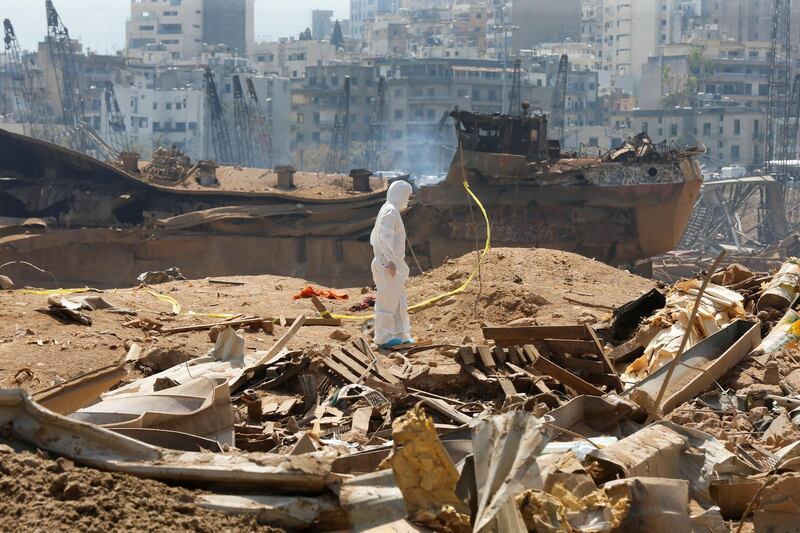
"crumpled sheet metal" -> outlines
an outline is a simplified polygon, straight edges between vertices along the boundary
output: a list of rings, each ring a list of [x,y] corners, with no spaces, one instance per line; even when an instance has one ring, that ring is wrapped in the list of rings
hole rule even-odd
[[[213,349],[205,356],[201,356],[158,373],[154,374],[109,392],[102,395],[104,399],[119,395],[155,392],[154,384],[159,378],[167,378],[179,383],[186,383],[198,377],[205,377],[211,379],[219,377],[226,379],[231,390],[234,390],[242,384],[248,374],[260,364],[266,352],[258,352],[248,355],[244,354],[244,339],[231,328],[226,328],[219,335]],[[289,352],[285,349],[281,349],[278,353],[262,364],[267,364]]]
[[[681,355],[679,363],[675,368],[659,408],[665,414],[700,394],[746,357],[761,340],[759,323],[736,319],[732,324],[704,340]],[[636,402],[647,412],[655,412],[656,407],[655,403],[669,369],[666,365],[661,368],[623,393],[627,397]]]
[[[161,391],[114,395],[70,415],[70,418],[99,425],[110,429],[125,428],[147,428],[171,430],[216,440],[221,444],[234,445],[234,418],[227,381],[223,378],[199,377],[188,382]]]
[[[538,457],[548,441],[542,421],[523,411],[512,411],[507,413],[476,422],[472,429],[473,448],[475,467],[475,481],[477,492],[477,510],[472,529],[476,532],[488,527],[497,519],[497,529],[505,531],[525,523],[513,498],[529,489],[541,489],[543,485],[537,462]]]
[[[202,494],[196,497],[196,502],[199,506],[232,514],[247,514],[256,515],[258,523],[294,530],[312,528],[319,524],[324,524],[326,530],[335,529],[350,529],[349,520],[333,494],[325,494],[313,497],[254,494],[241,495],[237,494]]]
[[[602,397],[586,395],[576,397],[545,415],[544,419],[555,426],[576,432],[586,437],[601,435],[613,435],[619,437],[623,437],[639,428],[630,422],[631,418],[641,411],[638,405],[626,397],[608,394]],[[551,430],[558,434],[558,430]]]
[[[411,523],[407,518],[407,508],[401,491],[396,484],[393,472],[390,468],[344,480],[339,491],[340,502],[349,515],[352,530],[357,533],[415,533],[432,531],[431,529]]]
[[[755,472],[742,463],[717,440],[709,434],[666,421],[661,421],[652,424],[632,435],[608,447],[590,452],[587,458],[588,463],[599,469],[596,477],[601,483],[620,477],[657,477],[688,480],[693,497],[699,501],[710,501],[709,486],[713,476],[727,474],[750,474]]]
[[[402,492],[411,521],[425,525],[445,524],[456,531],[469,529],[469,511],[454,492],[459,479],[459,474],[438,437],[432,419],[425,414],[419,403],[414,408],[392,423],[392,436],[396,447],[389,461],[393,470],[396,484]]]
[[[648,319],[645,327],[660,329],[645,348],[645,353],[629,364],[621,378],[625,383],[635,383],[654,373],[673,359],[676,355],[689,324],[689,320],[701,283],[697,278],[676,283],[668,294],[666,307]],[[708,285],[701,299],[697,315],[685,349],[691,348],[728,325],[737,318],[744,318],[746,314],[743,307],[744,297],[736,292],[713,283]]]
[[[24,391],[17,389],[0,389],[0,426],[9,428],[14,437],[36,447],[68,458],[76,462],[105,470],[124,472],[142,477],[179,482],[190,482],[242,488],[247,487],[291,493],[320,493],[337,477],[331,475],[331,466],[336,457],[335,453],[324,451],[298,456],[287,456],[265,453],[216,454],[203,452],[180,452],[151,446],[101,427],[61,416],[36,404]]]

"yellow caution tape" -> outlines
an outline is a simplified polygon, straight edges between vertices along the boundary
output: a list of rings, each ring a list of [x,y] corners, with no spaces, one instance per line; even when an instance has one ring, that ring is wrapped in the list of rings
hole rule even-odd
[[[171,304],[172,308],[172,313],[175,315],[179,315],[182,309],[180,303],[172,297],[159,293],[151,289],[146,289],[144,291],[160,300]]]
[[[423,301],[409,307],[409,312],[419,311],[447,298],[457,295],[465,291],[469,286],[477,274],[484,259],[490,249],[491,241],[491,230],[487,211],[476,195],[472,191],[466,178],[465,171],[463,185],[467,193],[479,208],[484,218],[486,225],[486,236],[484,248],[475,267],[462,285],[455,289]],[[362,321],[374,318],[374,314],[366,315],[349,315],[331,314],[332,318],[344,320],[358,320]],[[462,161],[462,172],[463,170],[463,159]]]
[[[86,292],[94,292],[98,290],[87,287],[82,288],[77,288],[65,289],[61,288],[57,289],[25,289],[21,291],[25,294],[40,295],[62,295],[79,293]]]

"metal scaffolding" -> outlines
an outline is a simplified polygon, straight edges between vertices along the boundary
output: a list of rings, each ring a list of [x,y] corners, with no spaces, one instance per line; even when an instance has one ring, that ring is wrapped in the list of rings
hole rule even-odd
[[[342,90],[339,95],[337,110],[334,123],[331,143],[325,170],[329,173],[349,173],[349,150],[350,140],[349,135],[350,105],[350,76],[345,76]]]
[[[121,112],[116,96],[113,83],[106,81],[104,94],[107,111],[107,117],[108,134],[111,147],[118,153],[128,151],[131,149],[126,127],[125,118]]]
[[[370,124],[369,137],[366,146],[364,160],[364,168],[375,171],[379,170],[383,170],[382,166],[386,161],[385,157],[386,143],[385,118],[386,102],[386,81],[384,76],[380,76],[377,88],[377,97],[374,102],[370,117]]]
[[[220,164],[233,164],[234,160],[230,137],[227,125],[224,117],[223,110],[214,79],[213,73],[209,67],[205,67],[204,72],[204,82],[205,88],[208,126],[206,133],[210,142],[214,155],[214,160]]]
[[[246,102],[244,92],[239,75],[232,75],[233,93],[233,122],[236,159],[239,164],[249,167],[254,167],[255,165],[252,142],[252,133],[250,112]]]

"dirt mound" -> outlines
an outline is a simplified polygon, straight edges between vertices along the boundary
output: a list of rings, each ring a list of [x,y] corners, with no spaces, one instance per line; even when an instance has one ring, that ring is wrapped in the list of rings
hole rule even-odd
[[[242,515],[229,516],[224,513],[202,509],[194,504],[195,493],[150,480],[74,466],[70,461],[60,458],[53,461],[28,452],[14,453],[10,447],[0,444],[0,491],[4,495],[0,504],[0,531],[61,531],[66,529],[85,532],[128,531],[163,531],[224,532],[247,531],[277,532],[281,530],[258,524],[254,518]]]
[[[480,271],[469,288],[462,294],[439,303],[431,308],[412,315],[412,321],[421,337],[434,333],[438,339],[446,337],[457,341],[466,334],[478,333],[480,323],[532,325],[590,323],[603,319],[616,307],[633,299],[655,286],[654,282],[573,253],[543,249],[497,248],[487,254]],[[477,254],[469,254],[446,262],[443,266],[411,279],[408,284],[409,298],[413,304],[461,286],[477,263]]]

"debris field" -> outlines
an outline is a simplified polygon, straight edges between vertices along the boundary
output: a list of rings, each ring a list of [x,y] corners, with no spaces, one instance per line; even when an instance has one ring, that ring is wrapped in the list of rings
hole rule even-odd
[[[120,280],[118,289],[17,287],[6,277],[0,297],[0,485],[0,527],[26,529],[229,531],[684,531],[792,531],[800,508],[800,325],[800,262],[791,258],[767,272],[728,262],[664,285],[571,253],[543,249],[495,248],[481,262],[477,253],[464,255],[408,280],[410,304],[448,294],[410,315],[416,343],[379,351],[372,341],[370,316],[375,294],[374,287],[322,287],[306,280],[264,275],[186,280],[177,269]]]

